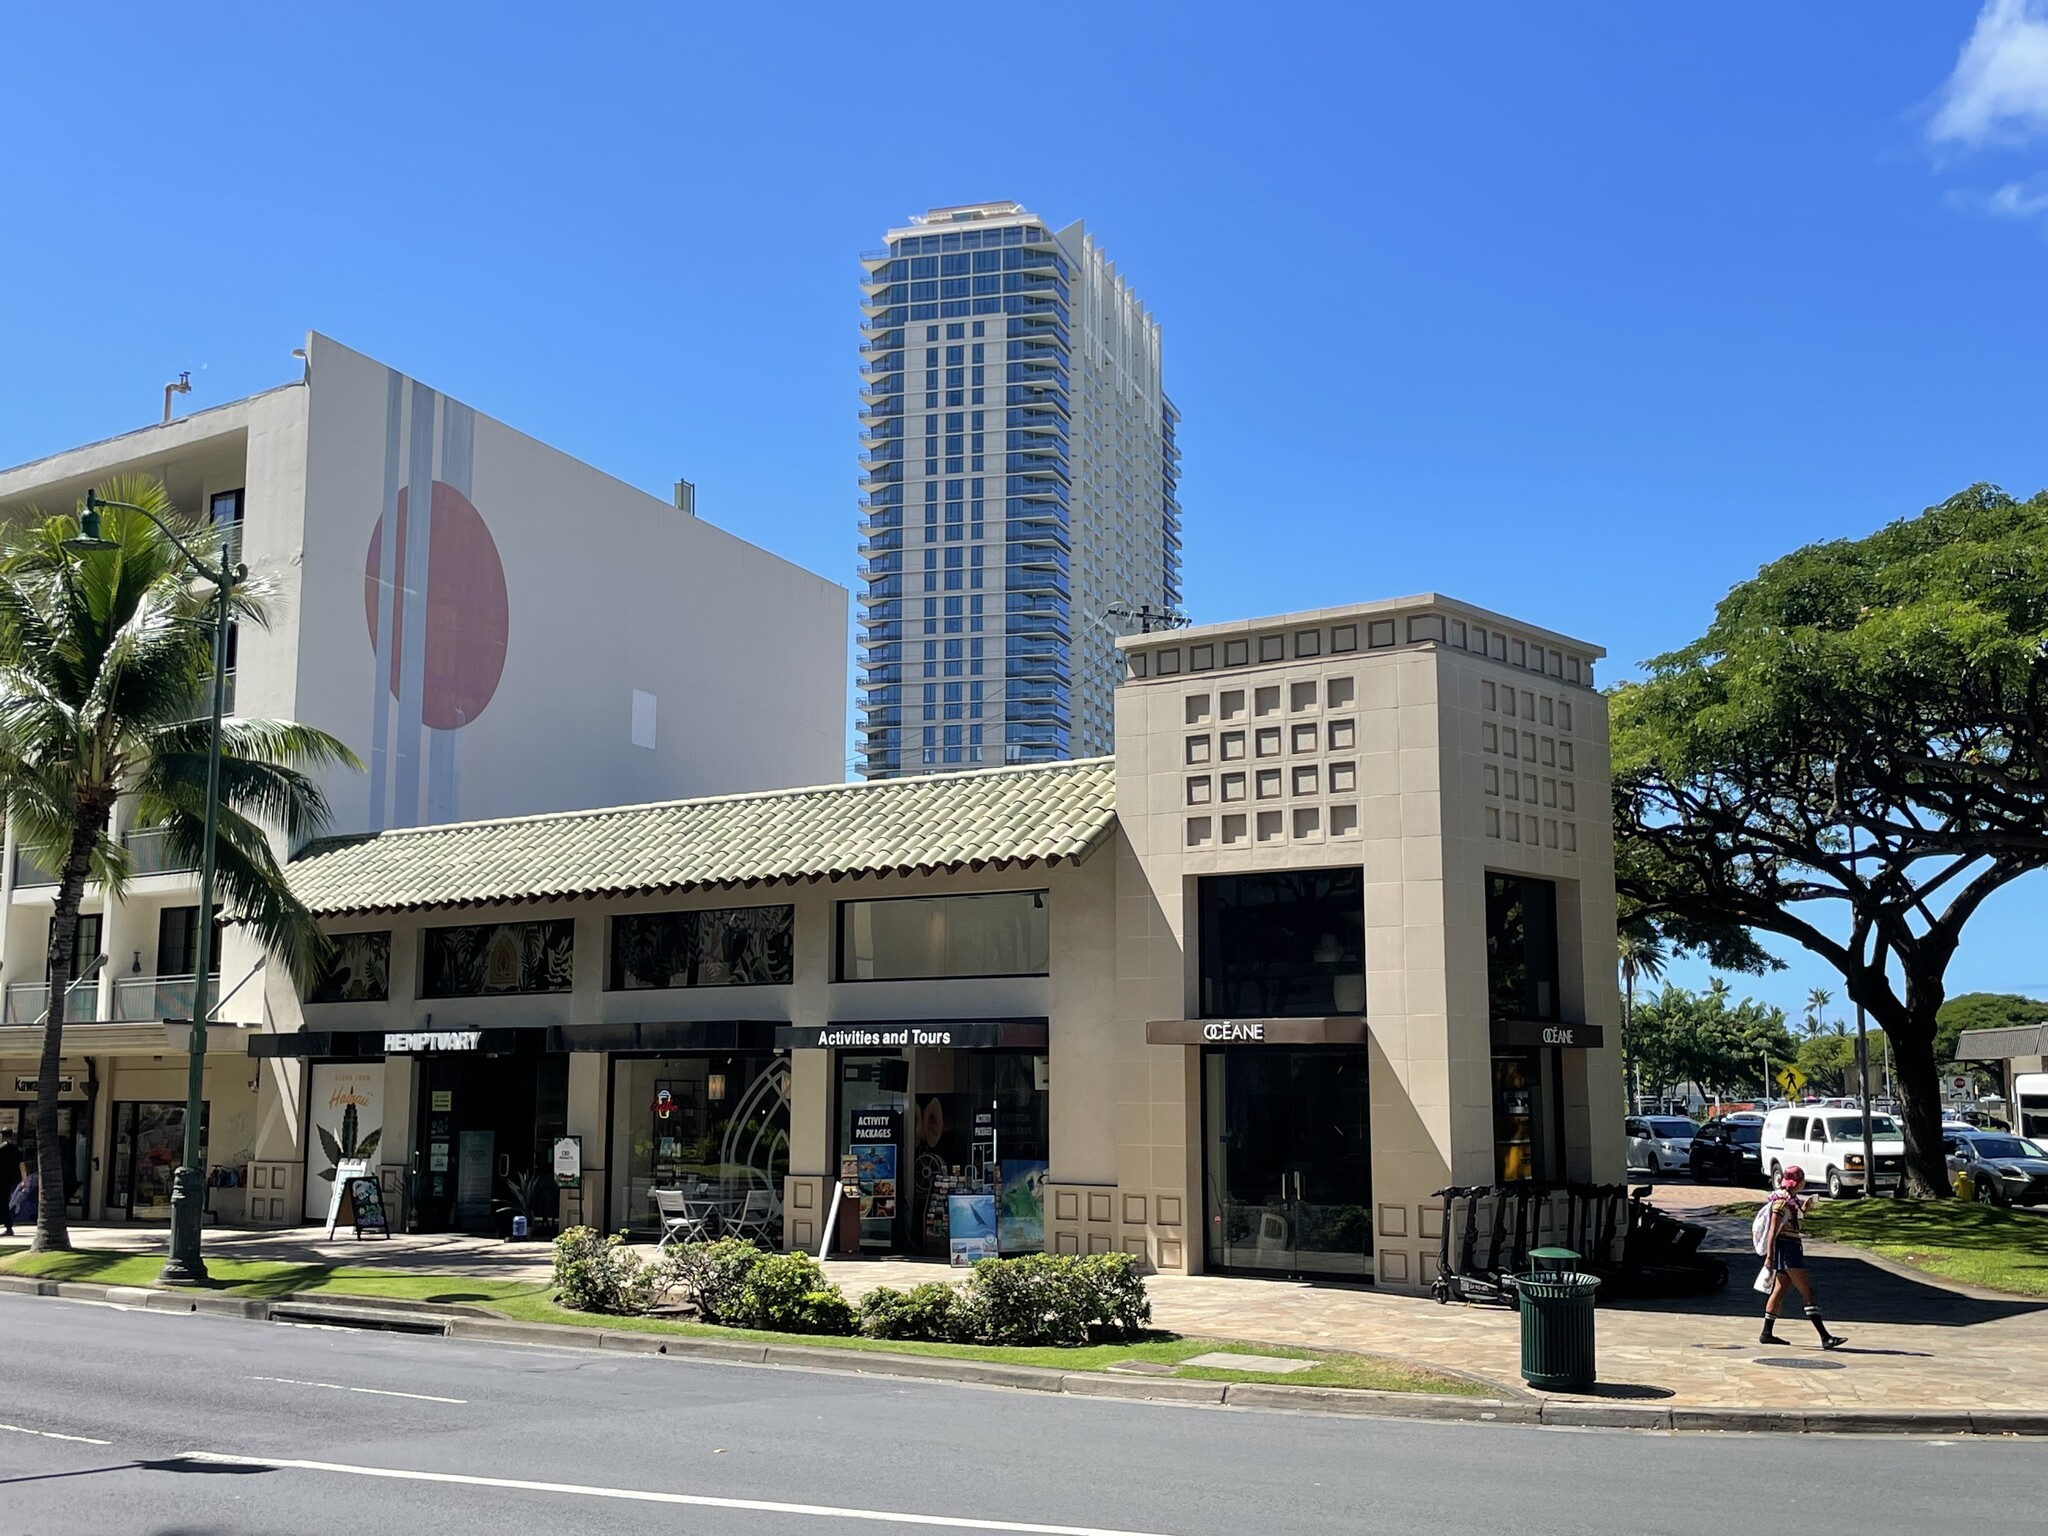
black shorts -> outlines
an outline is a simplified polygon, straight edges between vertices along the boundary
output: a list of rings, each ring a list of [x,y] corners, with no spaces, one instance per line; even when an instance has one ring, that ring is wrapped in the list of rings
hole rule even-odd
[[[1777,1270],[1805,1269],[1807,1265],[1803,1247],[1803,1239],[1797,1236],[1781,1235],[1777,1240],[1773,1250],[1771,1268]]]

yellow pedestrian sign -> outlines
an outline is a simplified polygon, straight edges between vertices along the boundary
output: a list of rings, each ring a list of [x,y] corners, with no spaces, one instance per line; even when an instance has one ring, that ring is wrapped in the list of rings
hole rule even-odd
[[[1794,1064],[1787,1064],[1776,1071],[1776,1080],[1783,1096],[1789,1098],[1795,1097],[1805,1085],[1807,1080],[1804,1072]]]

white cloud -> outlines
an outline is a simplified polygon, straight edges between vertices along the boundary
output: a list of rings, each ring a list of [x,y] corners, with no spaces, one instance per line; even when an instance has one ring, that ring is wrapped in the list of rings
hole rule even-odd
[[[2021,219],[2030,218],[2048,212],[2048,178],[2037,177],[2027,181],[2007,183],[1986,198],[1985,205],[1991,213],[1998,216]]]
[[[2048,130],[2048,0],[1986,0],[1945,88],[1929,129],[1932,140],[1970,145],[2020,141]],[[1993,196],[1995,203],[2014,187]]]

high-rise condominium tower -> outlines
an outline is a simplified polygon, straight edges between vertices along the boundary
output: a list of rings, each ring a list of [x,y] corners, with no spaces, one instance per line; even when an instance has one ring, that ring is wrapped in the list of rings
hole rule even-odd
[[[1017,203],[1000,202],[936,209],[889,233],[887,248],[863,255],[860,707],[864,774],[871,778],[962,766],[1031,762],[1110,752],[1115,634],[1135,626],[1127,614],[1174,609],[1180,594],[1177,413],[1161,387],[1161,329],[1079,221],[1057,231]]]

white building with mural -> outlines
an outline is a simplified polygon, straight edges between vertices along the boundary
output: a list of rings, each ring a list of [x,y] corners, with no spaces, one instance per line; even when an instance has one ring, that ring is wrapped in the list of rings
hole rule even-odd
[[[338,834],[809,784],[840,777],[844,760],[846,590],[316,333],[297,381],[227,404],[0,472],[0,519],[72,510],[88,488],[138,472],[161,478],[184,513],[237,528],[242,560],[276,590],[272,625],[233,636],[232,708],[242,715],[300,720],[340,736],[367,766],[324,778]],[[138,874],[122,901],[88,888],[78,952],[108,961],[69,998],[63,1098],[72,1212],[97,1218],[165,1218],[184,1117],[184,1031],[162,1021],[190,1016],[198,882],[123,805],[114,818]],[[296,990],[231,926],[221,949],[220,1004],[209,1043],[206,1135],[216,1218],[295,1219],[312,1198],[299,1184],[258,1195],[238,1181],[264,1148],[298,1147],[315,1186],[335,1151],[360,1150],[382,1132],[381,1076],[329,1069],[312,1085],[302,1063],[252,1060],[248,1036],[299,1023]],[[30,1132],[52,883],[8,839],[1,877],[0,1121]]]

